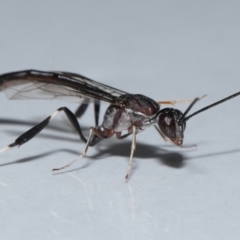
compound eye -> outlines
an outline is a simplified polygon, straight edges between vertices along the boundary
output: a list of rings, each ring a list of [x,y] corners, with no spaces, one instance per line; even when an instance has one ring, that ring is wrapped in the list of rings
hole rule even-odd
[[[170,112],[166,113],[164,113],[160,114],[158,122],[158,125],[161,131],[165,136],[169,138],[173,138],[176,137],[176,125],[174,117],[172,113]]]

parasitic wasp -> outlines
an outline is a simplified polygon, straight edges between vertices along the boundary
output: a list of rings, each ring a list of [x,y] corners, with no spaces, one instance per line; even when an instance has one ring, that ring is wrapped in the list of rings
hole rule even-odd
[[[82,103],[75,114],[66,107],[60,107],[47,118],[18,137],[15,141],[4,148],[0,149],[0,153],[13,147],[23,145],[34,137],[46,127],[49,123],[59,112],[63,111],[79,135],[81,139],[86,144],[82,154],[76,159],[63,167],[52,169],[54,171],[63,169],[71,165],[86,154],[89,146],[93,146],[105,138],[109,138],[116,134],[116,138],[121,139],[132,135],[132,140],[131,151],[126,176],[128,179],[131,169],[134,152],[136,148],[136,134],[144,130],[153,124],[164,140],[168,140],[178,146],[182,145],[187,121],[194,116],[206,110],[240,95],[240,92],[234,94],[207,106],[197,111],[190,115],[188,113],[200,98],[195,98],[190,104],[184,113],[174,108],[166,108],[160,109],[160,104],[173,104],[177,101],[169,101],[157,102],[146,96],[139,94],[131,94],[95,81],[81,75],[67,72],[47,72],[35,70],[26,70],[24,71],[12,72],[0,75],[0,91],[5,91],[9,99],[22,99],[31,98],[52,99],[60,97],[62,99],[74,98]],[[90,128],[89,137],[87,138],[83,135],[82,130],[77,118],[81,116],[85,111],[89,102],[93,102],[95,107],[95,120],[96,126]],[[100,100],[110,104],[105,113],[102,123],[99,126],[98,122],[100,107]]]

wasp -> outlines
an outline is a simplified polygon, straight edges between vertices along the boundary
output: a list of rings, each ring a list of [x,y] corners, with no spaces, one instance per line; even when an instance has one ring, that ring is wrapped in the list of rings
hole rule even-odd
[[[158,102],[142,94],[132,94],[95,81],[82,75],[68,72],[28,70],[13,72],[0,75],[0,90],[5,91],[10,99],[36,98],[52,99],[60,97],[63,98],[72,98],[76,99],[82,103],[75,114],[66,107],[60,107],[44,120],[21,135],[12,143],[1,149],[0,153],[15,146],[21,146],[30,140],[43,130],[58,113],[64,112],[71,123],[79,135],[80,139],[86,144],[82,153],[77,159],[62,167],[53,169],[53,171],[64,169],[71,165],[86,154],[89,146],[94,146],[102,140],[106,138],[110,138],[115,135],[117,139],[122,139],[132,135],[132,140],[131,151],[127,171],[125,178],[128,178],[130,174],[134,152],[136,148],[136,135],[151,126],[155,127],[164,140],[169,141],[178,146],[182,145],[187,121],[194,116],[213,107],[240,95],[240,91],[234,94],[207,106],[189,115],[187,115],[195,104],[200,98],[195,98],[184,113],[174,108],[166,108],[160,109],[160,104],[174,104],[176,101],[164,101]],[[82,130],[77,118],[84,113],[89,102],[93,102],[95,107],[95,118],[96,126],[90,128],[88,139],[83,135]],[[102,123],[99,126],[99,113],[100,109],[99,105],[100,101],[110,103],[104,115]]]

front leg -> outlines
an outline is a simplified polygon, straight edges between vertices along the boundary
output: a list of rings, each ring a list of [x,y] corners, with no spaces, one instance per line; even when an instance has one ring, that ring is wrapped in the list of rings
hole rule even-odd
[[[133,158],[134,153],[136,148],[136,135],[137,131],[136,130],[136,126],[132,126],[132,132],[133,136],[132,141],[131,151],[130,158],[127,171],[125,178],[128,179],[128,178],[130,174],[132,164]]]

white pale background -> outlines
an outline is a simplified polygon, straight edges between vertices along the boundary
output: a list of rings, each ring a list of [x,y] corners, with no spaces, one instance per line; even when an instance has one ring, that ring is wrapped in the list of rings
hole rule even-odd
[[[131,137],[123,140],[110,139],[102,141],[96,147],[90,148],[86,157],[61,173],[53,174],[50,169],[64,165],[78,156],[83,151],[84,145],[63,114],[59,114],[39,135],[25,145],[5,152],[0,155],[0,231],[1,239],[92,239],[140,240],[145,239],[184,240],[240,239],[240,108],[240,97],[198,115],[188,121],[185,133],[184,145],[197,144],[197,149],[181,149],[164,142],[153,127],[137,135],[137,145],[131,177],[127,183],[124,179],[131,149]],[[76,1],[55,0],[49,1],[2,1],[0,3],[0,74],[24,69],[57,70],[79,73],[100,82],[131,93],[141,93],[156,100],[191,99],[207,94],[206,98],[197,103],[192,112],[234,93],[240,91],[240,1],[141,1]],[[0,148],[12,143],[19,135],[47,117],[59,107],[66,106],[73,111],[78,107],[78,103],[55,100],[8,100],[2,92],[0,98]],[[90,106],[85,116],[79,120],[87,137],[89,127],[94,126],[93,107]],[[183,112],[189,104],[183,103],[174,106]],[[104,102],[101,106],[101,119],[107,106]]]

